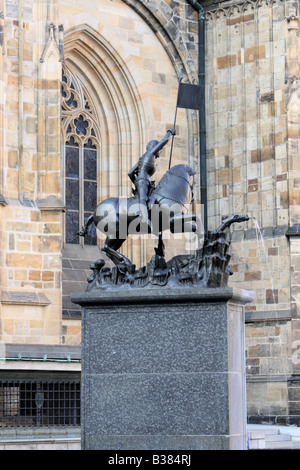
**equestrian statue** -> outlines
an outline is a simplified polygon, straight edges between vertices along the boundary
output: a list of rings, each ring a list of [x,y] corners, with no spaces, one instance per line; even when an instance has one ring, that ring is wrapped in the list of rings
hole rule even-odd
[[[172,232],[176,231],[195,232],[199,238],[203,237],[203,229],[201,219],[198,214],[188,213],[188,205],[193,201],[193,192],[194,172],[190,166],[183,164],[176,165],[169,169],[161,179],[156,187],[150,179],[155,172],[155,161],[160,157],[160,152],[168,142],[171,136],[176,135],[176,130],[173,128],[166,133],[162,141],[152,140],[146,145],[146,151],[129,172],[128,175],[135,187],[133,191],[133,197],[127,199],[114,197],[109,198],[101,202],[82,228],[78,234],[83,237],[87,234],[89,225],[93,222],[98,229],[106,235],[106,240],[101,249],[116,265],[123,263],[127,266],[132,265],[131,261],[118,251],[125,241],[129,234],[153,234],[160,238],[162,232],[168,229]]]

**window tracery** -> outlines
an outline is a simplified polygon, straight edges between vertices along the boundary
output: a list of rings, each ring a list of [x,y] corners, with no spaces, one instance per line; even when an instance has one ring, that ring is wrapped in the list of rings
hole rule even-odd
[[[65,239],[66,243],[83,243],[83,239],[79,240],[79,236],[76,234],[95,209],[97,204],[97,157],[100,145],[97,137],[99,133],[92,102],[81,82],[64,66],[62,78],[62,124],[64,156],[65,180],[65,202],[66,206],[65,229]],[[84,243],[90,245],[96,244],[97,240],[95,227],[92,225],[88,234],[85,238]]]

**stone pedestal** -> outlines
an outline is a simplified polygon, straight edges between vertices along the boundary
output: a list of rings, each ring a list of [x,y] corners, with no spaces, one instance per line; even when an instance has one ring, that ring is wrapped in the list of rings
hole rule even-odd
[[[246,449],[246,413],[244,343],[244,304],[253,300],[252,293],[247,291],[235,291],[230,288],[208,289],[145,289],[114,292],[110,291],[89,292],[71,295],[72,301],[82,306],[82,449],[146,450],[239,449]]]

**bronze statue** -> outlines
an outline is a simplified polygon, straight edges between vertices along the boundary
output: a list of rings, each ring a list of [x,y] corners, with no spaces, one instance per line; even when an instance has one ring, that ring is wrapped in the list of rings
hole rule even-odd
[[[101,202],[89,218],[78,234],[83,237],[87,234],[89,225],[93,223],[107,237],[101,249],[116,266],[110,268],[105,266],[104,260],[99,260],[91,265],[93,273],[88,279],[88,290],[136,287],[150,286],[154,288],[160,288],[167,285],[176,287],[181,286],[218,287],[227,285],[228,276],[232,273],[228,264],[230,259],[228,252],[230,241],[226,230],[233,223],[249,220],[249,216],[236,214],[225,219],[216,231],[204,233],[200,215],[189,211],[189,205],[193,200],[194,172],[190,166],[183,164],[174,165],[163,176],[156,187],[150,178],[155,173],[155,161],[159,156],[159,152],[176,133],[174,129],[170,129],[161,141],[153,140],[148,143],[146,151],[130,171],[128,175],[135,187],[134,196],[130,198],[111,197]],[[137,270],[131,261],[118,251],[127,238],[129,234],[151,234],[158,237],[158,246],[148,265]],[[166,263],[164,256],[164,246],[162,234],[166,229],[173,233],[194,232],[198,245],[194,254],[176,256]]]

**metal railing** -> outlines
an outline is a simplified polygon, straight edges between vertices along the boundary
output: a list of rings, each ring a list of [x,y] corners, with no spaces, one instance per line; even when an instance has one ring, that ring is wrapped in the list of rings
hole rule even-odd
[[[80,379],[68,380],[66,378],[53,380],[41,379],[34,379],[0,380],[0,428],[15,427],[25,427],[80,426]]]

